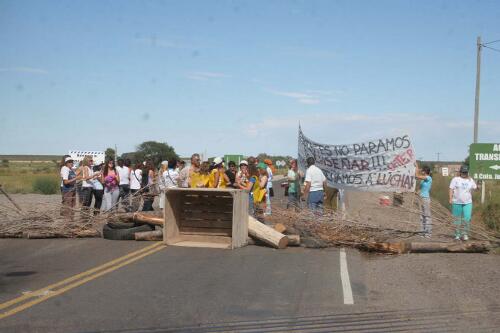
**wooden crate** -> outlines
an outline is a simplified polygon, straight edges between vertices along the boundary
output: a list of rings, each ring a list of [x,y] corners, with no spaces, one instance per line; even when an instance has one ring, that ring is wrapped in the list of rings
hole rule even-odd
[[[164,242],[168,245],[199,247],[226,248],[238,248],[246,245],[248,234],[248,193],[242,190],[230,189],[209,189],[174,188],[166,190],[166,195],[164,214],[165,221],[164,230]]]

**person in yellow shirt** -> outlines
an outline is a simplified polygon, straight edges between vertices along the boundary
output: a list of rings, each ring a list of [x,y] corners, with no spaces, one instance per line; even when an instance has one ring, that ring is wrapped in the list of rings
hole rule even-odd
[[[209,185],[209,187],[214,188],[226,188],[230,181],[227,175],[226,175],[224,166],[223,159],[219,157],[216,157],[213,162],[214,164],[213,168],[210,174]]]
[[[191,176],[191,180],[190,187],[193,188],[208,188],[209,186],[210,172],[210,163],[207,161],[205,161],[201,164],[199,172],[193,172]]]

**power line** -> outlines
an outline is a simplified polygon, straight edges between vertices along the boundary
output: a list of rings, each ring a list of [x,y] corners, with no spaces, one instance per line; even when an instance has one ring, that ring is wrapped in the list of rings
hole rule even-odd
[[[485,45],[483,44],[482,46],[491,50],[498,52],[500,52],[500,49],[493,48]]]
[[[500,42],[500,39],[496,40],[489,42],[481,44],[484,45],[482,46],[486,45],[498,42]]]

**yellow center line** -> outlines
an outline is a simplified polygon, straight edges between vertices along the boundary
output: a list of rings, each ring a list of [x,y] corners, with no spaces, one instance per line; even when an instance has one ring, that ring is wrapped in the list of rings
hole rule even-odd
[[[13,305],[24,301],[30,298],[37,297],[49,291],[56,288],[84,277],[106,268],[114,265],[122,261],[150,250],[162,245],[162,243],[155,243],[155,244],[148,246],[137,251],[132,252],[126,255],[91,269],[75,275],[63,280],[43,288],[26,294],[1,304],[0,305],[0,310],[7,308]]]
[[[161,246],[151,249],[151,250],[140,255],[132,258],[126,261],[111,267],[105,270],[89,276],[57,290],[57,291],[50,293],[46,295],[25,303],[1,314],[0,315],[0,319],[8,317],[33,306],[46,300],[59,295],[63,293],[79,286],[97,278],[103,275],[107,274],[147,256],[159,251],[167,246],[160,244]]]

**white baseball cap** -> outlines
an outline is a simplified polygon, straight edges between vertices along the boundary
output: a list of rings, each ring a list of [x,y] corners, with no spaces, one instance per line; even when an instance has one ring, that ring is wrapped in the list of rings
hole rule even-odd
[[[215,165],[217,165],[223,163],[223,159],[220,157],[215,157],[213,161]]]
[[[244,165],[248,166],[248,162],[246,160],[242,160],[239,165]]]
[[[69,161],[73,162],[74,161],[73,158],[69,157],[66,157],[65,159],[65,163],[69,162]]]
[[[165,160],[161,162],[161,165],[168,165],[168,161],[166,160]]]

